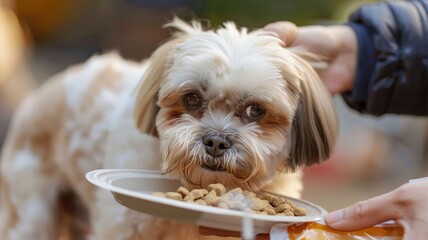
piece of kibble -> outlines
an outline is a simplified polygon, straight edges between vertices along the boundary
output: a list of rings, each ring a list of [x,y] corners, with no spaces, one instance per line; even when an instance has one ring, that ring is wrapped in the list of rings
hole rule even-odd
[[[216,206],[218,205],[220,201],[220,197],[218,197],[215,191],[216,190],[212,190],[202,198],[206,201],[206,203],[211,206]]]
[[[296,207],[293,211],[295,216],[306,216],[307,214],[307,210],[301,207]]]
[[[166,198],[166,194],[161,192],[154,192],[152,195],[154,196]]]
[[[288,209],[285,210],[281,213],[285,216],[294,216],[294,214],[292,210]]]
[[[292,210],[291,206],[289,204],[285,203],[283,204],[282,204],[276,207],[275,210],[277,213],[281,213],[285,210],[287,209]]]
[[[206,201],[208,205],[213,206],[218,206],[220,202],[220,197],[213,197],[215,198],[205,199],[205,201]]]
[[[181,194],[176,192],[167,192],[166,195],[167,198],[172,199],[178,200],[182,200],[183,198]]]
[[[286,199],[286,201],[285,199],[286,203],[290,205],[293,210],[297,208],[297,206],[292,202]]]
[[[178,188],[177,192],[181,194],[183,198],[187,196],[188,195],[190,191],[186,188],[182,186]]]
[[[272,195],[267,193],[261,193],[259,197],[260,199],[265,200],[266,200],[270,203],[271,203],[275,200],[276,200],[275,196]]]
[[[196,200],[202,198],[205,194],[203,193],[205,192],[200,189],[195,189],[191,191],[190,192],[188,195],[189,196],[193,196],[194,200]]]
[[[209,197],[217,197],[218,196],[216,191],[215,190],[211,190],[211,191],[207,193],[204,197],[204,198]]]
[[[259,212],[258,212],[255,214],[262,215],[268,215],[267,212],[263,211]]]
[[[195,200],[193,196],[189,195],[185,196],[187,197],[184,197],[184,201],[187,202],[194,202]]]
[[[256,193],[246,190],[245,191],[244,189],[243,194],[246,198],[251,198],[249,199],[254,198],[258,197],[257,196]]]
[[[278,198],[272,202],[272,206],[276,207],[282,204],[286,203],[285,199],[281,198]]]
[[[225,202],[221,202],[216,206],[219,208],[228,209],[228,204]]]
[[[221,196],[225,194],[226,193],[226,189],[223,184],[218,183],[216,184],[212,184],[208,185],[207,190],[209,193],[212,190],[216,191],[217,195],[217,196]]]
[[[239,201],[231,201],[226,204],[228,204],[228,208],[234,210],[241,210],[245,209],[246,206],[241,202]]]
[[[261,211],[267,208],[268,208],[269,204],[270,203],[266,200],[264,200],[257,198],[253,198],[255,199],[251,199],[251,204],[250,208],[256,211]]]
[[[207,206],[207,204],[203,199],[199,199],[194,202],[199,205]]]
[[[264,211],[269,215],[276,215],[276,213],[274,209],[265,209]]]

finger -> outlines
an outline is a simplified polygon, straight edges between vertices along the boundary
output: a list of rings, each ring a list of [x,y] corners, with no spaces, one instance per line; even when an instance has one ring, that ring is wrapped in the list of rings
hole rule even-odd
[[[391,192],[371,199],[359,202],[356,204],[347,208],[335,211],[326,215],[325,220],[328,226],[334,229],[346,231],[352,231],[359,230],[390,220],[396,220],[398,215],[397,207],[395,203],[393,193]]]
[[[292,45],[292,44],[296,38],[298,32],[298,28],[294,23],[286,21],[279,21],[281,22],[277,22],[266,25],[264,28],[265,31],[273,32],[277,34],[280,39],[284,42],[286,46],[288,46]]]

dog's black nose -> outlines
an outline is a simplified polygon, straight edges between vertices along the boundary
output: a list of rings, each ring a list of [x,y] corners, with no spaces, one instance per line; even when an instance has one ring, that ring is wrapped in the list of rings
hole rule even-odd
[[[225,150],[229,149],[232,145],[232,143],[226,136],[217,134],[208,134],[204,136],[203,141],[207,153],[214,157],[218,157],[223,155],[225,151]]]

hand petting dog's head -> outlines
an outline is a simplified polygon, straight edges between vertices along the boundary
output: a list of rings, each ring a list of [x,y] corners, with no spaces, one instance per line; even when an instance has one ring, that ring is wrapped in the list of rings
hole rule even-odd
[[[318,163],[328,158],[335,143],[337,132],[337,120],[330,96],[310,64],[301,57],[309,56],[300,50],[286,49],[278,38],[262,31],[249,32],[245,29],[237,29],[233,23],[227,23],[220,29],[203,31],[199,23],[193,22],[191,26],[177,19],[168,25],[179,30],[174,38],[159,48],[151,57],[150,65],[139,86],[135,114],[137,127],[145,132],[159,137],[163,170],[179,176],[188,184],[205,188],[208,184],[219,182],[229,187],[239,186],[248,189],[257,190],[273,177],[278,170],[292,171],[299,167]]]

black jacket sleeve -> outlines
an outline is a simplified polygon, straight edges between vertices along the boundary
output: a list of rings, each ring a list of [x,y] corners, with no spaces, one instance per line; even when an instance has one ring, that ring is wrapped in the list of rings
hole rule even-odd
[[[421,1],[412,0],[408,1],[388,1],[365,5],[351,15],[348,24],[356,33],[358,44],[358,57],[354,88],[349,92],[342,94],[345,101],[350,107],[360,112],[379,116],[387,113],[423,116],[428,116],[428,0]]]

